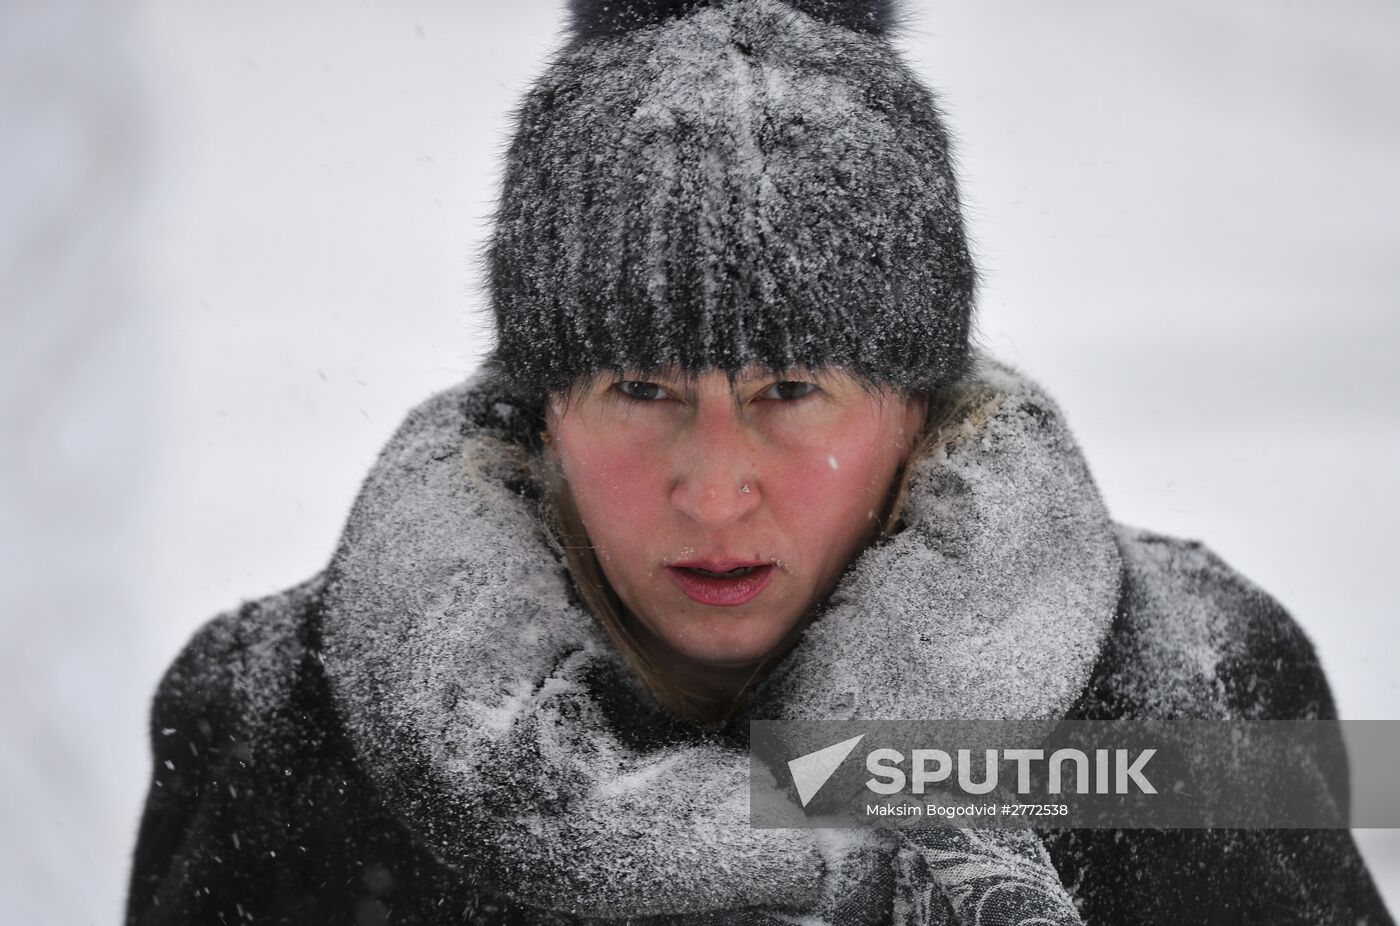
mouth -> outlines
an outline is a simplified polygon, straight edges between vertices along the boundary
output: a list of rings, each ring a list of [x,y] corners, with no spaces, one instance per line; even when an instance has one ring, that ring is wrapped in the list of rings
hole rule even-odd
[[[772,563],[751,562],[738,564],[688,563],[674,564],[667,567],[668,572],[684,594],[698,603],[719,606],[737,606],[751,601],[761,593],[770,581],[775,568]]]

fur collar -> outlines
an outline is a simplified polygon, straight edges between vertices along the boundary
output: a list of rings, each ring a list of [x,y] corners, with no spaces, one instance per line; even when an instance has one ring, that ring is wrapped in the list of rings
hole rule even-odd
[[[828,872],[859,834],[814,830],[763,830],[748,826],[748,753],[731,739],[670,723],[651,703],[594,618],[579,606],[511,456],[527,423],[477,376],[415,408],[383,452],[359,495],[332,563],[322,629],[322,659],[354,748],[388,805],[442,861],[482,884],[527,904],[579,914],[637,916],[767,904],[806,905],[831,886]],[[1118,596],[1121,564],[1108,513],[1059,409],[1034,381],[985,355],[971,373],[1002,396],[980,428],[915,469],[904,530],[858,557],[805,636],[748,702],[748,717],[807,719],[911,718],[1054,719],[1063,715],[1083,689],[1110,628]]]

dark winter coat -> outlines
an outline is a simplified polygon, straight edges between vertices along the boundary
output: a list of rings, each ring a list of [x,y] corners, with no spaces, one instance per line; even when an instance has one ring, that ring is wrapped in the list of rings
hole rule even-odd
[[[665,720],[575,596],[541,525],[534,490],[517,466],[523,416],[475,379],[428,400],[408,417],[371,472],[329,568],[306,583],[217,617],[199,631],[163,677],[152,711],[154,774],[134,856],[128,923],[542,923],[720,909],[716,922],[746,922],[738,906],[803,908],[833,894],[835,850],[814,831],[753,829],[746,824],[748,754],[724,735],[700,734]],[[799,643],[755,694],[747,716],[1033,719],[1073,717],[1332,718],[1336,712],[1310,641],[1280,605],[1202,545],[1111,522],[1059,408],[1033,381],[984,357],[975,375],[1000,396],[983,422],[915,471],[903,530],[859,556]],[[1348,830],[1098,830],[1043,831],[1035,850],[1089,923],[1391,923]],[[889,891],[863,897],[862,922],[896,922]],[[951,902],[941,921],[983,922]]]

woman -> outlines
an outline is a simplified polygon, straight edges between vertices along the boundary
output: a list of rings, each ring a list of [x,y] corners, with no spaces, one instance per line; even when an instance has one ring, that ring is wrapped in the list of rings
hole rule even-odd
[[[847,831],[758,829],[748,825],[749,719],[1233,717],[1332,717],[1328,686],[1308,640],[1279,605],[1200,545],[1112,523],[1060,409],[1038,384],[970,343],[974,283],[943,126],[930,96],[891,47],[892,4],[827,0],[578,2],[570,41],[522,104],[488,260],[497,343],[481,372],[411,412],[366,481],[330,565],[305,584],[222,615],[203,627],[164,676],[152,713],[155,774],[134,858],[128,922],[570,923],[615,920],[675,923],[1390,922],[1347,831]]]

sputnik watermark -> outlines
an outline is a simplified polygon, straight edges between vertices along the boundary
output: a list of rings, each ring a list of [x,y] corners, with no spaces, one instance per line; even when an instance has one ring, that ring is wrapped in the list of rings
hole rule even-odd
[[[1005,790],[1001,767],[1014,765],[1015,801],[944,803],[866,803],[863,812],[872,817],[940,817],[948,819],[1009,816],[1032,818],[1068,816],[1069,806],[1063,803],[1024,803],[1021,799],[1036,792],[1033,779],[1038,771],[1044,771],[1050,795],[1079,789],[1092,794],[1157,794],[1157,790],[1143,770],[1158,750],[1096,749],[1090,754],[1079,748],[1061,748],[1048,753],[1040,748],[970,749],[913,748],[907,755],[898,749],[882,747],[866,751],[863,764],[870,776],[863,784],[873,796],[926,795],[932,786],[953,785],[961,795],[982,796]],[[866,736],[861,734],[789,760],[788,768],[801,805],[806,808]]]
[[[1054,722],[909,721],[751,722],[750,819],[756,827],[890,825],[910,818],[973,826],[1151,828],[1400,826],[1400,788],[1388,771],[1400,764],[1400,721],[1316,721],[1116,720]]]
[[[925,794],[929,785],[953,782],[964,795],[986,795],[997,791],[1001,781],[999,771],[1003,762],[1016,765],[1015,794],[1024,796],[1033,793],[1032,777],[1036,763],[1044,763],[1048,771],[1048,791],[1052,794],[1065,794],[1067,785],[1095,794],[1128,794],[1133,787],[1138,793],[1157,794],[1157,790],[1144,774],[1144,768],[1158,750],[1146,747],[1133,753],[1126,749],[1096,749],[1092,758],[1079,748],[1060,748],[1047,755],[1043,748],[982,749],[980,763],[970,748],[958,748],[952,753],[940,748],[916,748],[910,751],[906,772],[906,754],[894,748],[876,748],[866,753],[865,766],[871,777],[864,784],[874,794],[891,795],[908,791],[919,796]],[[789,761],[789,768],[802,805],[806,806],[863,738],[862,734]],[[1073,775],[1067,783],[1066,763],[1073,767]]]
[[[981,795],[996,791],[999,784],[998,770],[1001,762],[1013,762],[1017,767],[1015,794],[1024,795],[1032,793],[1031,776],[1034,763],[1045,762],[1048,768],[1049,793],[1058,794],[1066,792],[1065,764],[1071,762],[1077,773],[1073,780],[1097,794],[1129,794],[1130,786],[1140,793],[1154,794],[1158,791],[1143,774],[1143,768],[1158,751],[1153,747],[1133,752],[1125,749],[1094,750],[1093,773],[1089,773],[1090,759],[1081,749],[1063,748],[1053,751],[1047,761],[1044,749],[984,749],[982,780],[973,780],[973,749],[956,750],[957,786],[963,793]],[[904,760],[903,754],[893,749],[876,749],[869,754],[866,767],[883,781],[870,780],[868,787],[877,793],[892,794],[904,790],[908,779],[915,794],[923,794],[928,784],[949,781],[954,761],[947,751],[939,749],[913,749],[912,754],[913,774],[907,777],[900,765]]]

